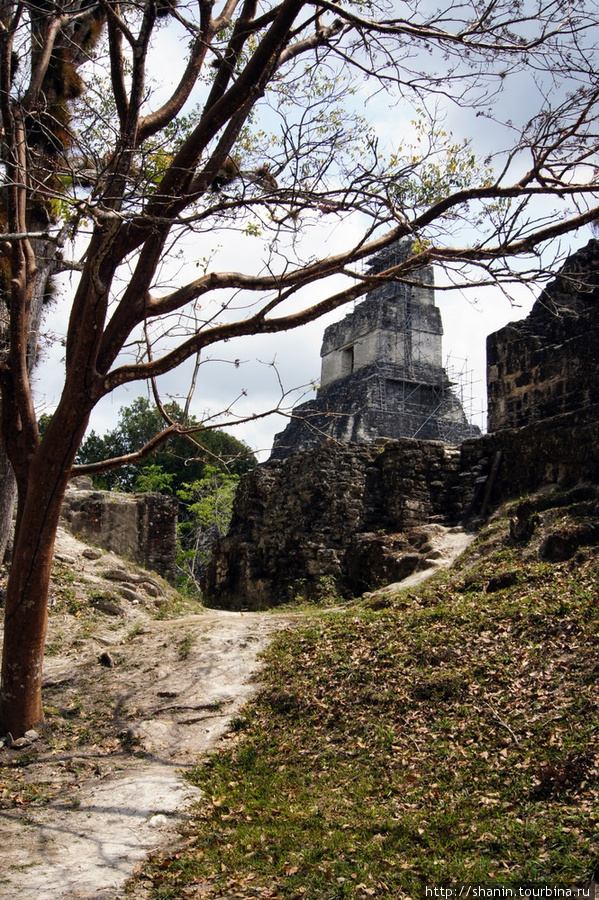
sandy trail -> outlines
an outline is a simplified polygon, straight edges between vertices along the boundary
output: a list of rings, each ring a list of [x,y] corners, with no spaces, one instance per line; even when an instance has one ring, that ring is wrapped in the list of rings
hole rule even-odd
[[[243,613],[208,612],[175,620],[153,622],[125,647],[120,646],[120,664],[108,672],[111,693],[122,716],[128,714],[128,732],[132,745],[144,753],[98,753],[86,748],[62,757],[43,753],[27,769],[27,780],[33,784],[58,778],[67,779],[59,797],[46,806],[29,805],[0,811],[0,896],[3,900],[30,893],[39,900],[115,898],[134,868],[154,850],[173,841],[190,801],[200,794],[183,779],[183,771],[217,746],[232,718],[257,689],[258,656],[274,632],[284,627],[290,617]],[[89,655],[84,653],[77,663],[59,658],[47,660],[46,683],[51,687],[66,679],[76,684],[78,670],[91,666]],[[184,661],[168,652],[184,638],[190,647]]]
[[[77,619],[67,616],[51,618],[51,636],[71,628],[64,652],[45,660],[45,701],[68,710],[86,696],[93,699],[92,707],[105,711],[96,728],[109,730],[109,737],[93,732],[83,741],[74,739],[62,753],[43,741],[34,743],[35,754],[27,761],[28,750],[0,750],[0,766],[18,766],[22,785],[51,788],[52,800],[42,803],[26,801],[0,811],[0,900],[31,894],[38,900],[117,900],[134,869],[151,853],[177,840],[179,827],[189,815],[190,802],[202,794],[185,781],[183,772],[216,747],[236,714],[258,689],[259,655],[277,631],[292,626],[302,615],[203,611],[197,615],[158,620],[138,606],[129,606],[123,619],[96,616],[84,642],[77,639]],[[430,526],[431,557],[425,570],[375,593],[383,593],[414,585],[453,561],[474,537],[459,529]],[[81,591],[103,586],[102,567],[125,564],[110,553],[91,563],[82,558],[85,545],[61,531],[58,547],[63,555],[73,561]],[[104,651],[114,658],[114,667],[104,668],[98,661]],[[3,786],[0,767],[0,799]],[[76,713],[73,721],[82,726]]]

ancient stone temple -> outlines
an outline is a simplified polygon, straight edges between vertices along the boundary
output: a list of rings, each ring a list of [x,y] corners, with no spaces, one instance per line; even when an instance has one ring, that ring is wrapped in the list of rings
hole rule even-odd
[[[398,580],[430,564],[427,535],[431,527],[442,528],[484,517],[486,507],[535,492],[551,497],[551,488],[576,491],[581,502],[594,502],[599,493],[599,241],[594,240],[571,257],[541,295],[530,316],[491,335],[488,340],[489,434],[464,441],[460,448],[435,441],[404,438],[372,444],[329,441],[283,459],[273,459],[246,475],[239,486],[229,533],[216,542],[202,588],[208,603],[227,608],[263,608],[301,597],[319,597],[331,582],[348,597]],[[351,385],[351,375],[372,371],[372,363],[361,364],[364,345],[379,346],[396,331],[383,327],[395,310],[385,290],[371,330],[360,331],[362,308],[371,303],[372,296],[325,338],[323,361],[325,398],[336,385]],[[382,372],[400,374],[408,385],[408,372],[418,372],[422,387],[441,388],[443,373],[439,360],[440,323],[432,299],[432,280],[426,281],[424,272],[417,290],[405,285],[389,287],[389,296],[400,295],[395,305],[398,320],[409,302],[421,304],[417,321],[424,334],[418,365],[409,362],[409,336],[399,330],[394,360],[379,367]],[[354,348],[354,373],[339,375],[344,350]],[[361,413],[347,416],[348,422],[372,421]],[[595,545],[596,532],[591,528],[585,536]],[[364,336],[352,344],[347,340],[350,334]]]
[[[487,338],[488,427],[490,432],[518,427],[577,410],[590,411],[593,404],[599,403],[599,241],[593,240],[569,257],[554,280],[549,283],[536,302],[528,318],[511,323]]]
[[[321,353],[322,361],[321,380],[316,399],[294,408],[289,426],[275,437],[271,459],[281,459],[332,439],[342,442],[372,443],[382,438],[397,439],[405,437],[456,444],[480,432],[468,422],[460,402],[454,393],[442,363],[442,326],[440,310],[435,305],[433,267],[426,266],[412,274],[408,280],[385,283],[373,290],[341,321],[325,329]],[[369,269],[374,275],[402,261],[411,250],[411,241],[403,241],[383,251],[370,261]]]

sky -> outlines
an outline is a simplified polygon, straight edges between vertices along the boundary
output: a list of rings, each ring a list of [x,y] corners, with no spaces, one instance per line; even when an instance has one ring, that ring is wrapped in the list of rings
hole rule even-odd
[[[234,427],[234,418],[257,414],[277,406],[281,399],[281,383],[289,393],[284,400],[287,407],[309,397],[320,376],[320,347],[325,326],[349,312],[348,307],[294,332],[237,339],[224,346],[212,347],[202,362],[191,411],[198,419],[216,421],[257,451],[261,461],[268,456],[274,434],[283,429],[287,420],[280,414]],[[486,422],[486,372],[485,343],[486,335],[527,314],[539,292],[516,285],[511,300],[496,288],[475,288],[471,290],[437,291],[437,303],[442,315],[444,329],[443,352],[450,376],[462,372],[464,405],[473,422],[484,429]],[[38,412],[52,411],[60,397],[62,348],[60,338],[65,331],[69,297],[74,288],[74,277],[64,279],[62,294],[44,325],[48,339],[42,346],[41,362],[34,375]],[[365,78],[352,101],[377,134],[382,149],[392,148],[409,138],[414,128],[404,108],[396,102],[397,98],[380,93],[373,94]],[[202,238],[202,246],[189,243],[183,248],[183,258],[174,265],[193,268],[197,259],[214,252],[214,267],[251,271],[262,247],[259,239],[232,233]],[[478,117],[465,105],[445,99],[442,114],[447,128],[459,140],[468,136],[481,159],[495,151],[499,126]],[[339,252],[351,244],[357,232],[352,221],[340,222],[334,217],[325,217],[302,242],[303,255]],[[537,105],[538,91],[533,72],[520,72],[518,81],[494,100],[496,118],[506,120],[516,114],[524,122]],[[185,59],[176,32],[165,28],[161,35],[162,57],[170,62],[154,72],[155,90],[153,106],[170,93]],[[119,389],[99,403],[92,416],[90,427],[100,434],[116,426],[119,409],[148,391],[142,384]],[[164,400],[185,398],[191,375],[191,364],[160,380],[160,389]],[[586,231],[563,240],[560,250],[562,258],[588,241],[591,232]],[[317,284],[309,289],[315,299],[323,294]],[[229,409],[233,412],[211,420],[214,413]],[[443,272],[438,272],[437,281],[443,283]]]
[[[193,413],[202,420],[231,406],[236,415],[217,417],[227,431],[251,446],[262,462],[268,457],[274,435],[286,426],[287,417],[277,414],[235,426],[233,419],[274,408],[281,399],[280,381],[290,393],[284,405],[288,407],[309,399],[320,378],[320,350],[324,328],[354,308],[351,304],[301,329],[276,335],[263,335],[237,339],[225,345],[212,347],[202,363],[192,408]],[[443,358],[450,377],[456,376],[457,390],[461,390],[465,409],[472,421],[484,430],[486,426],[486,336],[509,322],[520,319],[527,315],[539,291],[516,285],[511,299],[498,289],[480,288],[436,292],[436,301],[443,318]],[[47,347],[35,375],[37,401],[40,411],[52,410],[60,396],[62,368],[61,363],[63,349],[58,341]],[[90,427],[100,434],[116,426],[120,407],[128,405],[138,396],[149,396],[144,385],[136,384],[121,388],[100,402],[93,414]],[[190,382],[191,366],[187,365],[161,380],[160,387],[164,400],[185,398]],[[243,264],[243,254],[252,254],[252,240],[242,239],[233,250],[238,263]],[[330,237],[331,253],[345,243],[342,229]],[[586,243],[591,234],[572,235],[569,244],[573,250]],[[436,282],[443,281],[443,272],[436,274]]]

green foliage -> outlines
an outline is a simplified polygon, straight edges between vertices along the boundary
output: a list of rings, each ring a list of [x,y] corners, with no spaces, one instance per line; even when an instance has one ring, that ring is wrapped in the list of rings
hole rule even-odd
[[[228,530],[233,508],[233,503],[240,476],[227,473],[213,466],[207,466],[204,477],[190,484],[184,484],[177,494],[183,505],[180,518],[179,529],[180,549],[177,559],[177,563],[180,573],[179,583],[181,588],[193,592],[199,591],[199,577],[209,561],[212,544]]]
[[[136,465],[127,465],[93,478],[97,488],[128,491],[135,490],[157,490],[176,494],[186,484],[202,478],[207,464],[222,468],[230,473],[241,475],[255,467],[255,456],[247,445],[222,431],[200,429],[192,441],[181,435],[175,435],[146,460]],[[167,426],[160,413],[146,398],[140,397],[129,406],[120,408],[118,427],[101,437],[92,430],[82,444],[76,460],[78,464],[92,463],[133,453],[141,448]],[[175,401],[164,407],[174,421],[183,422],[183,410]],[[192,416],[184,423],[189,426],[200,425]]]
[[[216,526],[220,534],[226,531],[231,517],[233,500],[239,480],[239,475],[228,474],[214,466],[207,466],[203,478],[190,484],[183,484],[182,489],[177,492],[177,496],[186,503],[190,515],[196,524],[205,528]]]
[[[172,482],[174,478],[174,474],[165,473],[159,465],[155,464],[151,464],[144,467],[141,473],[137,478],[135,484],[135,490],[141,492],[155,492],[170,493]]]

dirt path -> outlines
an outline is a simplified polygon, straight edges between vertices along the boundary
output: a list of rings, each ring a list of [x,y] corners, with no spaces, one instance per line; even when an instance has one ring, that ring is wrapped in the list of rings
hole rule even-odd
[[[188,814],[190,802],[201,795],[184,780],[184,771],[217,746],[239,710],[256,691],[259,655],[275,632],[291,625],[298,617],[291,614],[206,612],[156,620],[156,585],[134,568],[137,594],[126,587],[112,597],[121,611],[117,614],[93,607],[99,596],[105,600],[110,571],[127,569],[127,564],[110,553],[89,561],[86,546],[62,531],[58,546],[63,573],[54,586],[58,611],[51,615],[44,683],[49,728],[29,747],[0,749],[0,900],[31,894],[38,900],[118,900],[128,876],[151,852],[177,840],[177,830]],[[459,530],[432,526],[431,541],[434,546],[429,569],[380,592],[410,586],[450,563],[473,537]]]
[[[158,621],[132,606],[133,615],[117,619],[97,614],[89,633],[84,628],[64,639],[64,631],[82,620],[62,615],[52,618],[50,644],[60,633],[66,650],[48,658],[45,667],[45,702],[67,722],[72,709],[73,733],[62,745],[50,731],[29,747],[0,750],[0,796],[14,798],[0,809],[0,899],[9,900],[31,893],[38,900],[115,899],[137,865],[153,850],[173,841],[191,800],[200,793],[184,781],[184,770],[215,747],[240,709],[257,689],[258,656],[274,633],[288,625],[293,616],[206,611],[196,615]],[[93,580],[93,563],[84,572],[78,567],[79,580]],[[85,546],[71,540],[68,549],[72,559]],[[115,562],[104,555],[102,565]]]
[[[422,567],[409,576],[398,582],[386,585],[374,591],[365,594],[364,597],[383,597],[387,594],[392,594],[402,589],[415,587],[431,577],[437,571],[451,567],[456,559],[463,553],[476,537],[474,532],[465,531],[461,526],[448,527],[437,523],[433,523],[422,527],[427,531],[429,551],[422,561]]]

